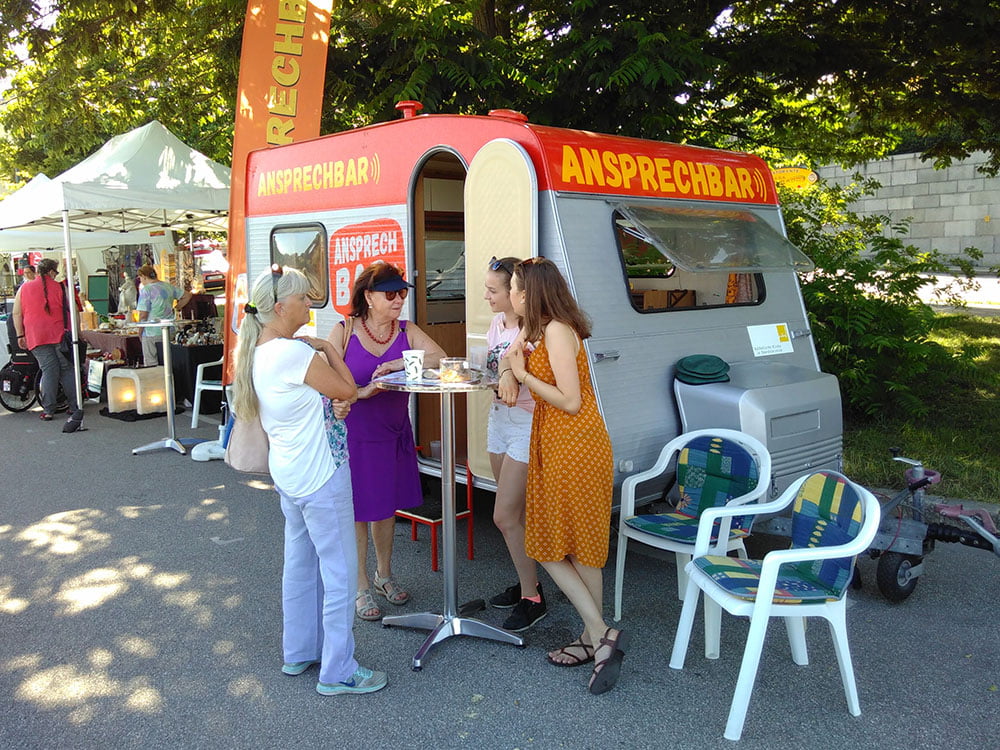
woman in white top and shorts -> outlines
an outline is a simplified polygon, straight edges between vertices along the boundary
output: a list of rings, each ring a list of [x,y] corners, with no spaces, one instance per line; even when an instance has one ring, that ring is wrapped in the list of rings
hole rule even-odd
[[[502,626],[511,631],[523,631],[547,615],[546,605],[538,579],[536,562],[528,557],[525,551],[525,492],[528,464],[528,453],[534,401],[527,387],[521,385],[516,404],[508,407],[498,396],[491,406],[488,423],[487,446],[497,487],[493,520],[503,535],[518,576],[518,582],[490,599],[491,606],[514,609]],[[508,365],[498,372],[498,366],[510,345],[517,339],[520,332],[520,322],[510,303],[510,279],[519,258],[491,259],[486,276],[484,297],[495,315],[487,334],[487,371],[501,379],[506,379],[504,386],[517,386]]]

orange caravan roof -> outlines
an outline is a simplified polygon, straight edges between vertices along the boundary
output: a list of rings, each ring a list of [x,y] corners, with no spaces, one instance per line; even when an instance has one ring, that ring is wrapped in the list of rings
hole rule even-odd
[[[457,153],[467,165],[486,142],[503,137],[516,142],[526,150],[536,169],[539,189],[592,194],[652,197],[758,204],[777,204],[777,197],[771,172],[763,161],[754,155],[530,124],[521,114],[501,109],[486,116],[454,115],[414,115],[411,107],[402,119],[250,153],[247,177],[247,216],[297,213],[342,208],[405,203],[414,168],[429,153],[443,149]]]

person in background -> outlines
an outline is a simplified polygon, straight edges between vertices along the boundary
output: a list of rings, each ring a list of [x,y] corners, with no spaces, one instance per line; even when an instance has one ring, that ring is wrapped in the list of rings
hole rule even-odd
[[[494,258],[490,262],[486,273],[484,297],[495,314],[487,333],[487,371],[498,379],[498,395],[490,409],[487,432],[487,449],[497,485],[493,521],[502,533],[518,577],[518,582],[490,599],[490,605],[499,608],[514,608],[502,627],[517,632],[525,630],[541,620],[548,612],[537,574],[537,564],[525,553],[525,495],[532,416],[535,406],[528,388],[517,383],[510,366],[498,367],[508,348],[519,337],[520,320],[513,310],[510,299],[510,283],[513,270],[519,259],[512,257]],[[515,401],[510,407],[500,398],[502,392]]]
[[[58,261],[46,258],[39,263],[36,279],[23,283],[15,298],[13,315],[17,346],[31,351],[41,368],[40,398],[42,406],[40,417],[43,421],[51,421],[55,410],[60,384],[67,398],[74,403],[77,392],[76,374],[71,353],[68,358],[59,347],[67,330],[66,287],[55,280],[58,273]],[[62,432],[76,432],[82,428],[83,410],[73,408]]]
[[[405,282],[399,268],[378,260],[360,273],[354,283],[351,298],[351,334],[345,343],[345,322],[335,325],[328,337],[338,354],[342,354],[358,388],[358,401],[351,406],[346,421],[354,504],[358,562],[358,588],[355,611],[360,619],[372,621],[380,619],[383,613],[376,603],[367,572],[369,525],[376,555],[376,569],[373,582],[374,591],[394,605],[403,605],[411,595],[394,580],[391,564],[396,510],[416,507],[423,503],[413,432],[408,410],[409,393],[381,390],[372,381],[375,377],[403,369],[402,352],[408,349],[425,350],[424,367],[435,367],[446,353],[424,332],[409,321],[399,321],[410,286]]]
[[[531,432],[526,495],[526,553],[539,562],[564,593],[583,620],[584,631],[578,639],[546,655],[551,664],[568,668],[595,661],[588,688],[593,695],[609,691],[617,682],[626,645],[626,633],[607,626],[603,614],[603,590],[602,569],[607,560],[613,485],[613,455],[607,428],[599,412],[583,342],[590,334],[590,323],[578,307],[556,265],[544,258],[531,258],[515,266],[511,282],[511,304],[523,321],[522,340],[536,345],[527,358],[520,340],[511,345],[505,358],[518,382],[529,388],[536,403]],[[512,390],[502,393],[510,406],[516,397]]]
[[[36,270],[34,265],[28,264],[20,269],[20,273],[22,278],[18,285],[18,291],[26,282],[33,281],[36,277]]]
[[[158,281],[156,269],[152,265],[146,264],[137,271],[141,285],[136,308],[139,312],[139,322],[154,321],[174,317],[173,308],[175,299],[181,308],[187,305],[191,298],[191,294],[165,282]],[[160,331],[154,328],[145,328],[142,333],[143,362],[146,367],[160,364],[156,348],[156,342],[162,339]]]
[[[255,279],[237,341],[233,410],[239,419],[250,420],[258,416],[269,441],[268,465],[285,519],[282,587],[284,675],[299,675],[319,662],[318,693],[326,695],[375,692],[387,684],[386,674],[360,666],[354,657],[353,614],[357,559],[353,529],[350,474],[342,449],[336,457],[326,437],[323,398],[353,401],[357,390],[343,360],[328,342],[310,337],[295,338],[295,333],[310,320],[309,282],[299,270],[273,267]]]

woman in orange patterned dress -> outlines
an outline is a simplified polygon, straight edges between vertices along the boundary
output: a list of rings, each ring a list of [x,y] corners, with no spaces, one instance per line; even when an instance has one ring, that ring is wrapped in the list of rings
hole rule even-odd
[[[618,680],[627,634],[607,626],[603,614],[603,570],[608,552],[613,480],[612,451],[607,429],[598,410],[583,342],[590,334],[590,323],[577,305],[557,267],[549,259],[533,258],[516,265],[511,282],[511,303],[524,322],[523,340],[537,343],[533,352],[526,359],[523,346],[516,340],[505,358],[518,382],[527,386],[536,402],[530,441],[526,501],[526,553],[544,567],[583,619],[584,632],[577,640],[546,655],[553,665],[568,667],[595,662],[588,689],[595,695],[611,689]],[[514,394],[500,391],[505,400]]]

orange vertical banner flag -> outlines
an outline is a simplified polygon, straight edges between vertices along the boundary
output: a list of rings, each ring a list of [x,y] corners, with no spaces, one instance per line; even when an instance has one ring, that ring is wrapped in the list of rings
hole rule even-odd
[[[331,13],[334,0],[249,0],[243,35],[234,134],[228,236],[229,271],[226,284],[225,381],[232,382],[232,356],[248,290],[245,236],[245,180],[247,155],[254,150],[319,136]]]

